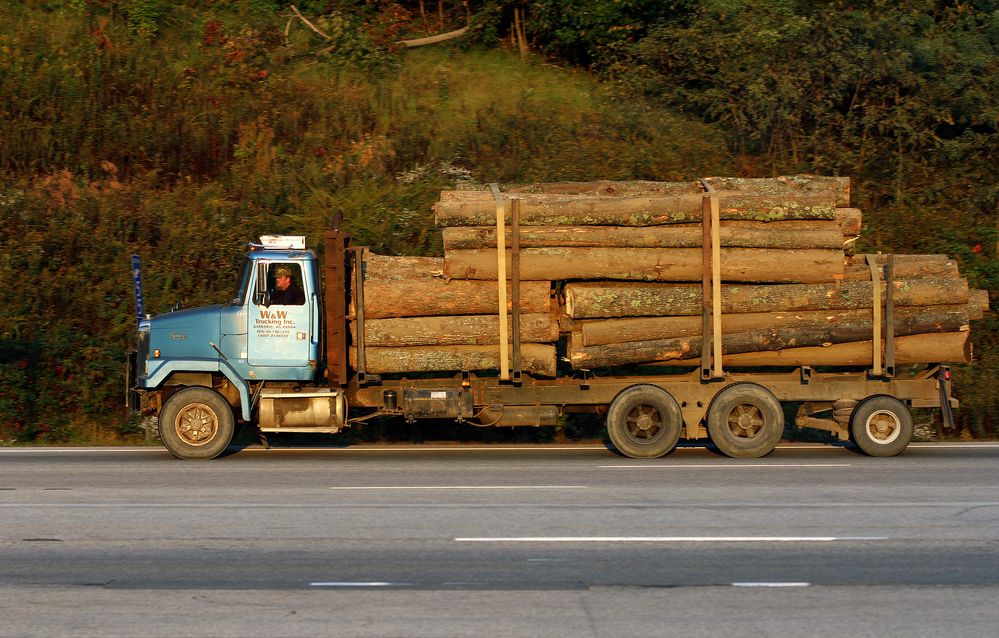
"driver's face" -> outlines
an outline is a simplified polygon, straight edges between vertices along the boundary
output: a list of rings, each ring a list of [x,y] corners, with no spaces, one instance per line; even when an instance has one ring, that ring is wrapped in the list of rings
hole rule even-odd
[[[289,287],[291,280],[290,276],[280,276],[280,275],[276,277],[276,284],[277,288],[281,290],[285,290]]]

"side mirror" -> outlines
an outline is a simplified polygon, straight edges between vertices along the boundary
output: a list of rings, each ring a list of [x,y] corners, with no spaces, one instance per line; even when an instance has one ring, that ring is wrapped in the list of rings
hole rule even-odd
[[[258,263],[254,290],[253,301],[256,305],[261,305],[265,307],[269,307],[271,303],[269,292],[267,290],[267,263]]]

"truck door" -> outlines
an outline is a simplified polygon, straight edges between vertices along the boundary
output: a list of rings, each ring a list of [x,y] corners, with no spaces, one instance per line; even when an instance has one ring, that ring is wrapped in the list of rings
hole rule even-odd
[[[270,262],[258,264],[257,278],[266,278],[267,295],[256,295],[250,300],[248,316],[248,363],[252,366],[304,367],[309,365],[310,355],[310,320],[315,297],[307,287],[300,262]]]

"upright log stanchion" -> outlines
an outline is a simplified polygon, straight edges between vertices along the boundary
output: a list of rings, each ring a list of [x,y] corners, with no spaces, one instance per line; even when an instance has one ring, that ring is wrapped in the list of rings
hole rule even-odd
[[[702,200],[702,326],[701,355],[701,380],[709,380],[712,374],[711,337],[712,326],[711,315],[711,259],[710,246],[711,240],[710,187],[705,180],[700,181],[705,190]]]
[[[894,255],[889,253],[885,267],[886,294],[885,299],[885,361],[884,365],[886,377],[893,378],[895,374],[895,327],[893,275],[894,267]]]
[[[358,327],[355,336],[357,352],[357,360],[355,369],[359,383],[364,384],[366,380],[366,346],[364,329],[365,325],[364,306],[364,247],[351,248],[353,255],[354,294],[357,300],[354,305],[356,322]]]
[[[875,377],[883,376],[882,357],[882,300],[880,280],[881,268],[878,262],[879,255],[867,255],[866,260],[871,274],[873,300],[872,305],[873,314],[872,323],[872,353],[873,357],[871,375]]]
[[[339,216],[335,221],[333,227],[325,232],[325,266],[326,272],[325,305],[327,314],[326,371],[328,384],[331,389],[336,389],[348,383],[347,362],[347,328],[345,299],[336,292],[344,289],[347,283],[346,274],[347,265],[345,252],[350,240],[350,235],[340,230]]]
[[[712,314],[713,378],[723,378],[722,357],[722,351],[723,345],[721,320],[722,316],[721,305],[721,265],[720,242],[720,202],[717,194],[712,190],[710,194],[712,270],[712,301],[711,308]]]
[[[702,201],[702,316],[701,367],[701,380],[708,380],[722,377],[721,302],[720,215],[720,204],[717,193],[708,180],[701,178],[700,182],[704,190]]]
[[[514,198],[510,200],[511,218],[511,278],[512,330],[512,382],[518,384],[522,382],[521,375],[521,341],[520,308],[520,198]]]
[[[499,378],[503,380],[510,380],[509,363],[509,345],[506,278],[506,251],[505,242],[506,236],[505,213],[505,203],[497,183],[492,183],[490,186],[496,205],[497,274],[498,307],[499,313],[499,349],[500,357]]]

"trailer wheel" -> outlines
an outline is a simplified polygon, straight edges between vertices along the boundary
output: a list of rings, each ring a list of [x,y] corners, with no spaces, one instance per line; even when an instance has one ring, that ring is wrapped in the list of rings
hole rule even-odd
[[[862,451],[871,456],[886,457],[898,455],[909,445],[913,434],[913,420],[909,408],[896,398],[885,395],[874,395],[862,401],[855,410],[850,421],[850,430],[853,441]]]
[[[756,458],[769,454],[776,446],[783,434],[784,424],[783,410],[777,398],[768,390],[761,386],[751,383],[735,383],[721,390],[713,399],[707,414],[708,431],[715,446],[724,454],[731,457]]]
[[[166,448],[175,456],[182,459],[211,459],[222,453],[228,446],[234,435],[234,417],[231,407],[227,401],[217,393],[207,388],[199,387],[189,387],[175,393],[168,399],[160,415],[158,427],[161,440]]]
[[[607,430],[609,438],[618,451],[631,458],[658,458],[671,452],[677,444],[682,428],[682,417],[679,405],[669,393],[655,386],[643,385],[629,388],[617,395],[610,405],[607,415]]]

